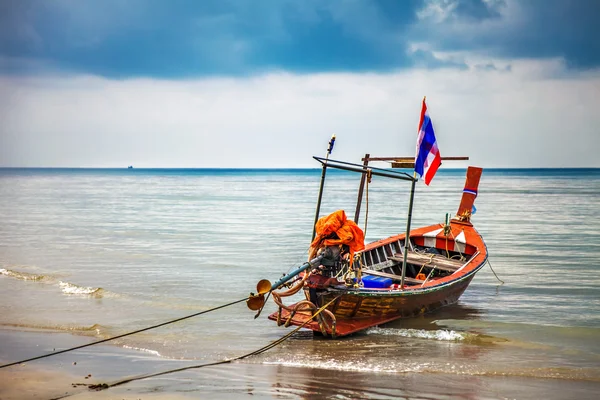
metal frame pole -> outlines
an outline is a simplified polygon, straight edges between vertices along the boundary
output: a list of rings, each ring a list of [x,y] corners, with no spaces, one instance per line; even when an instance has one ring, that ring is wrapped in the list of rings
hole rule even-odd
[[[366,175],[363,173],[361,176],[360,184],[358,193],[357,198],[357,203],[355,211],[354,222],[358,224],[359,222],[359,218],[364,190],[364,186],[366,178]],[[369,163],[370,155],[371,154],[367,153],[364,158],[363,165],[365,170]]]
[[[404,288],[407,263],[407,256],[409,249],[409,245],[411,224],[413,203],[415,190],[416,181],[417,181],[416,177],[413,177],[411,188],[409,204],[407,222],[406,232],[405,237],[405,242],[402,268],[400,289],[403,290]]]

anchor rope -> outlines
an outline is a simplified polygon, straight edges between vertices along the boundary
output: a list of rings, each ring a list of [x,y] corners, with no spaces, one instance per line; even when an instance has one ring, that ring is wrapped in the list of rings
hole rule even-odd
[[[98,344],[110,341],[160,327],[177,322],[227,307],[247,300],[248,296],[244,298],[216,307],[179,318],[155,325],[123,334],[82,345],[50,353],[3,365],[0,365],[0,369],[19,364],[61,354]]]
[[[488,264],[493,273],[498,281],[500,281],[503,285],[505,282],[499,278],[492,267],[491,263],[490,262],[488,257],[487,262]]]
[[[87,386],[91,390],[100,391],[135,381],[155,377],[182,371],[230,363],[234,361],[263,353],[280,344],[289,338],[295,333],[315,318],[329,306],[335,302],[341,295],[339,295],[321,307],[309,318],[289,333],[274,341],[252,352],[236,357],[224,360],[174,369],[150,374],[141,375],[129,378],[109,384],[105,383]],[[78,392],[51,399],[52,400],[56,400],[72,396],[82,392]]]

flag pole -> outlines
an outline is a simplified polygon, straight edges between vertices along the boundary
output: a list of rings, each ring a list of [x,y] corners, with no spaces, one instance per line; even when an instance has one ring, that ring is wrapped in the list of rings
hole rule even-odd
[[[405,243],[404,247],[402,268],[401,275],[401,280],[400,289],[403,290],[405,286],[405,280],[407,264],[407,255],[409,250],[411,221],[412,217],[412,212],[414,200],[415,187],[417,180],[416,171],[413,171],[413,179],[411,185],[411,190],[410,195],[408,212],[407,219],[407,223],[405,237]],[[423,98],[423,104],[427,100],[425,95]],[[418,126],[418,130],[420,130],[422,126]],[[420,125],[422,122],[420,120]]]
[[[311,242],[313,241],[316,235],[316,224],[319,217],[320,209],[324,187],[324,183],[326,174],[327,164],[328,158],[332,151],[334,146],[335,140],[336,138],[334,133],[329,142],[324,164],[323,165],[318,198],[315,215],[315,218],[313,226],[313,231],[312,235]]]
[[[401,280],[400,289],[403,290],[404,288],[406,272],[407,264],[407,256],[409,249],[410,234],[412,214],[413,205],[414,199],[415,185],[418,179],[416,177],[416,173],[415,173],[412,180],[408,212],[405,238],[405,242],[403,256],[403,260],[401,276]]]

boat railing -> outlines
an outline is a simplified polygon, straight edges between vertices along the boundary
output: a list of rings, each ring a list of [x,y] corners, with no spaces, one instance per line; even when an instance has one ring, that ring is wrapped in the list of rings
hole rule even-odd
[[[404,172],[370,166],[366,166],[337,160],[327,159],[323,157],[313,156],[313,158],[328,168],[332,168],[366,174],[409,181],[415,181],[418,179]]]

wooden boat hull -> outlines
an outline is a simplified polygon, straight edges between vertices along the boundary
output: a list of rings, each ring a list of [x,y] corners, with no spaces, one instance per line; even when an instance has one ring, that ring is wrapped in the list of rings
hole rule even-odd
[[[473,275],[442,289],[430,290],[424,293],[416,293],[411,291],[382,293],[370,293],[362,291],[352,292],[334,289],[318,296],[317,306],[321,307],[334,299],[332,305],[327,308],[336,315],[336,333],[332,332],[331,326],[326,328],[327,335],[340,337],[402,318],[410,318],[433,311],[450,304],[456,303],[471,281]],[[290,319],[291,314],[288,310],[283,309],[280,314],[276,312],[268,316],[270,320],[278,321],[282,324],[300,326],[319,332],[323,331],[316,321],[308,321],[313,314],[309,312],[298,312]],[[307,294],[307,300],[311,296]]]
[[[423,281],[407,278],[412,284],[400,289],[397,284],[387,288],[375,289],[348,287],[342,283],[317,289],[304,285],[305,298],[319,308],[331,302],[326,308],[335,316],[335,325],[331,318],[323,317],[321,323],[311,319],[313,312],[308,310],[293,312],[294,304],[270,315],[269,319],[276,321],[280,324],[300,326],[334,337],[345,336],[370,327],[380,325],[397,319],[414,317],[457,302],[475,275],[484,265],[487,259],[487,250],[483,241],[472,225],[453,221],[446,233],[438,233],[439,237],[433,236],[429,233],[439,231],[439,224],[417,229],[411,232],[411,242],[426,247],[452,251],[459,247],[469,259],[459,264],[455,271],[446,276]],[[398,235],[367,245],[361,256],[365,266],[364,274],[380,274],[385,276],[400,277],[391,273],[398,270],[398,259],[393,249],[401,249],[405,235]],[[318,284],[327,280],[317,275],[314,280]],[[449,265],[440,264],[440,268],[447,268],[451,269]],[[458,241],[453,238],[463,238]],[[389,271],[383,273],[377,271]]]
[[[346,292],[333,290],[320,296],[317,306],[321,306],[341,295],[330,309],[338,318],[365,319],[376,317],[383,318],[403,318],[412,317],[432,311],[449,304],[455,303],[466,289],[473,277],[469,277],[442,289],[434,289],[419,293],[408,291],[385,294],[378,293],[374,294],[363,291],[350,294]]]

